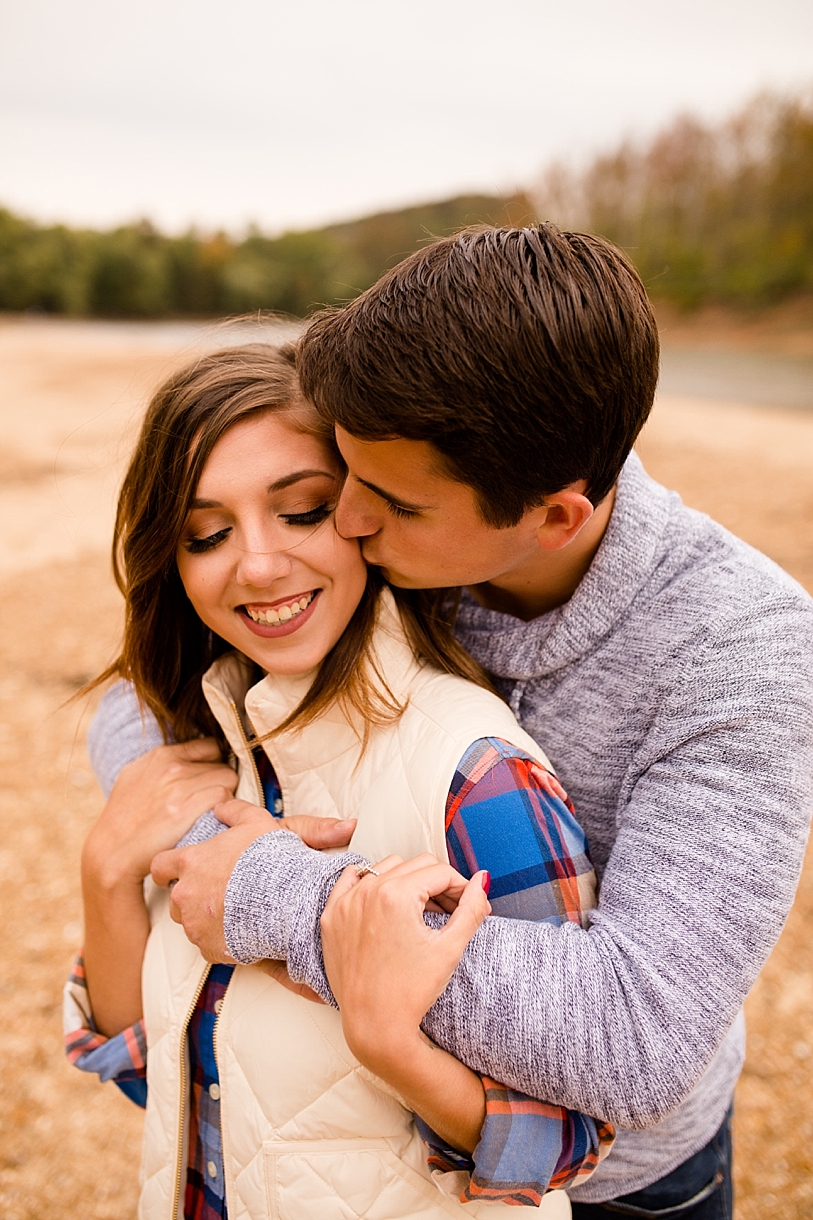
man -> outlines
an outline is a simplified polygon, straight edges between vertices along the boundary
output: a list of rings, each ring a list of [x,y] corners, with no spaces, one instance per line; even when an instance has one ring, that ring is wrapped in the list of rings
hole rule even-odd
[[[588,1181],[571,1192],[574,1216],[594,1220],[619,1214],[702,1219],[731,1216],[728,1113],[743,1054],[741,1005],[783,925],[798,877],[813,799],[813,606],[802,590],[775,566],[649,479],[631,450],[655,395],[658,350],[654,321],[638,277],[620,253],[601,239],[540,228],[468,231],[414,254],[346,308],[317,317],[301,342],[300,371],[304,392],[333,423],[349,475],[336,513],[339,532],[362,539],[365,557],[397,585],[415,589],[465,586],[455,628],[462,643],[489,669],[526,730],[543,741],[587,831],[602,888],[589,931],[490,918],[474,936],[449,986],[423,1022],[429,1036],[462,1058],[455,1033],[464,1026],[479,1069],[521,1091],[609,1120],[620,1128],[615,1150]],[[344,860],[317,854],[239,813],[232,829],[205,845],[156,858],[157,880],[178,879],[174,900],[189,935],[211,956],[286,958],[291,978],[327,995],[318,922]],[[331,902],[323,925],[331,978],[339,979],[360,911],[378,938],[387,936],[385,883],[366,880]]]

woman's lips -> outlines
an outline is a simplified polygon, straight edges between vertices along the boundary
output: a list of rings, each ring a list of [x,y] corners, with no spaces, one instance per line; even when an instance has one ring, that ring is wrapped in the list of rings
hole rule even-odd
[[[254,603],[245,604],[246,611],[252,620],[259,623],[274,626],[281,622],[286,622],[302,613],[308,606],[318,590],[312,589],[292,595],[288,595],[273,602],[260,604]]]
[[[250,604],[253,613],[266,615],[272,610],[279,614],[281,621],[274,623],[259,622],[252,618],[247,605],[237,606],[237,611],[243,622],[254,634],[264,638],[277,638],[289,635],[298,630],[313,614],[321,590],[317,589],[300,595],[295,598],[281,599],[273,605],[268,604],[261,606]],[[305,609],[300,608],[297,613],[292,610],[293,605],[307,598],[311,598]],[[288,615],[283,614],[287,609]]]

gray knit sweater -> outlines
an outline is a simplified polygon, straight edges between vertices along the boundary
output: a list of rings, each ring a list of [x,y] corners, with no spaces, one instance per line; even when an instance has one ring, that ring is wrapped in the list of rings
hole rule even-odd
[[[786,918],[798,877],[813,803],[813,602],[776,566],[649,479],[634,455],[622,473],[608,532],[586,577],[568,604],[528,624],[464,600],[459,619],[460,640],[495,674],[523,725],[549,753],[587,832],[602,888],[589,931],[490,917],[474,937],[450,985],[423,1023],[429,1035],[471,1066],[532,1095],[613,1121],[621,1128],[615,1149],[572,1198],[591,1203],[634,1191],[663,1176],[706,1143],[722,1120],[741,1066],[744,1038],[740,1007]],[[285,831],[258,839],[241,858],[226,891],[226,937],[236,959],[286,958],[292,974],[332,1001],[321,958],[318,916],[346,857],[316,854]],[[105,788],[126,760],[155,743],[125,688],[106,698],[91,730],[92,759]]]

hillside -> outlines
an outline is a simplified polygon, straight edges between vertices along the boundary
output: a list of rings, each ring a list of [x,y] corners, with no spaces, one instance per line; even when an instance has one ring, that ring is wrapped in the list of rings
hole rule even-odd
[[[221,232],[207,238],[192,232],[180,237],[163,236],[146,221],[104,232],[39,225],[0,208],[0,310],[17,311],[31,310],[76,316],[139,318],[218,316],[270,309],[301,317],[320,306],[353,297],[373,282],[389,266],[428,241],[473,223],[520,224],[531,217],[529,200],[521,196],[464,195],[443,201],[385,212],[342,224],[270,237],[255,230],[239,241]]]

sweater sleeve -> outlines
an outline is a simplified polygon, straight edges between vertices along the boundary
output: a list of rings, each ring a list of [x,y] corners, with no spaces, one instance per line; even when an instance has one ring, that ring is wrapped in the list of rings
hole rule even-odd
[[[618,834],[602,880],[600,900],[589,927],[490,917],[473,937],[449,986],[424,1019],[428,1036],[474,1069],[524,1093],[631,1129],[651,1126],[675,1109],[692,1090],[718,1049],[784,924],[798,880],[813,802],[813,644],[809,611],[783,607],[770,614],[732,619],[679,654],[663,682],[664,694],[656,721],[627,770],[617,809]],[[352,857],[333,856],[328,863],[287,835],[271,834],[255,841],[240,860],[229,884],[232,897],[261,876],[266,893],[288,887],[288,903],[260,904],[254,895],[254,925],[241,928],[243,953],[256,941],[259,956],[287,956],[290,974],[332,1002],[322,963],[318,921],[332,882]],[[231,951],[236,906],[226,894],[226,938]]]
[[[809,610],[776,606],[761,616],[744,613],[681,649],[663,683],[656,720],[627,770],[617,809],[618,833],[602,881],[600,899],[589,929],[488,919],[472,941],[450,985],[424,1021],[427,1033],[457,1057],[513,1087],[630,1128],[646,1128],[670,1113],[691,1092],[723,1040],[779,934],[791,905],[802,862],[813,801],[813,643]]]
[[[91,721],[87,735],[87,750],[95,776],[107,799],[118,775],[124,766],[151,750],[167,743],[153,714],[141,704],[132,684],[122,680],[114,684],[104,695]]]
[[[104,695],[91,721],[87,735],[87,750],[95,776],[106,799],[124,766],[153,749],[166,744],[163,734],[152,712],[141,704],[132,683],[122,680],[113,685]],[[178,847],[190,846],[204,841],[224,831],[226,827],[209,811],[200,817],[178,843]]]

